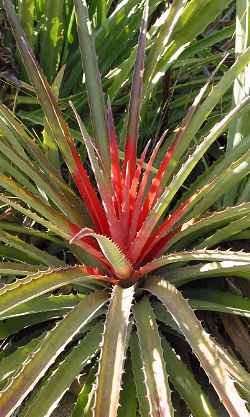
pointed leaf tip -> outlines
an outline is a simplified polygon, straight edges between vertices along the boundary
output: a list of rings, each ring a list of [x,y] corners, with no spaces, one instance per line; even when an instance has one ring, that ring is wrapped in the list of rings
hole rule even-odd
[[[144,62],[145,57],[146,37],[147,28],[148,20],[148,1],[146,1],[144,9],[143,14],[138,44],[136,59],[133,77],[132,84],[128,114],[128,120],[126,137],[125,154],[123,169],[124,174],[125,173],[129,160],[130,164],[130,173],[131,171],[130,179],[134,175],[136,163],[137,146],[139,130],[140,112],[142,100],[143,90],[143,84]]]

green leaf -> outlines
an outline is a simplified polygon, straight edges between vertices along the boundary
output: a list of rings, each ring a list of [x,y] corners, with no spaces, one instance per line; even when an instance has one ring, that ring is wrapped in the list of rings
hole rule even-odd
[[[31,272],[37,272],[40,268],[40,266],[37,266],[23,263],[5,262],[1,263],[0,264],[0,274],[3,275],[26,275],[30,273]]]
[[[91,402],[93,393],[93,385],[95,381],[96,371],[96,366],[93,366],[89,372],[80,394],[78,396],[72,415],[72,417],[86,417],[90,407],[89,406]]]
[[[41,215],[35,213],[19,204],[13,199],[9,198],[2,194],[0,194],[0,201],[22,213],[36,222],[43,225],[45,227],[68,240],[71,238],[71,230],[70,223],[63,214],[59,212],[54,208],[49,206],[44,202],[31,193],[26,190],[18,185],[15,181],[11,179],[6,176],[0,175],[0,185],[7,189],[11,193],[29,205]]]
[[[60,260],[55,256],[51,255],[44,251],[37,248],[33,245],[26,242],[18,237],[11,234],[5,231],[0,228],[0,240],[6,244],[26,254],[29,258],[34,260],[42,264],[49,266],[63,266],[64,262]]]
[[[170,243],[168,247],[167,246],[168,252],[171,247],[171,251],[176,250],[180,250],[190,246],[193,242],[197,242],[202,236],[207,234],[208,231],[212,232],[218,228],[225,225],[229,224],[234,221],[250,213],[250,203],[243,203],[243,204],[233,207],[228,208],[224,210],[214,212],[205,216],[191,224],[188,224],[179,231],[177,235],[172,238]]]
[[[228,260],[229,261],[216,262],[212,262],[195,265],[191,266],[187,266],[179,268],[171,269],[171,276],[169,273],[169,280],[175,285],[179,287],[187,283],[198,279],[202,279],[224,277],[232,276],[235,277],[239,277],[249,279],[250,263],[244,262],[236,262]]]
[[[133,376],[131,364],[131,360],[130,356],[127,357],[125,368],[124,379],[123,381],[120,402],[120,406],[118,410],[118,416],[116,417],[137,417],[137,405],[136,390],[134,381]]]
[[[58,67],[63,46],[64,38],[63,34],[65,26],[64,15],[65,2],[58,0],[46,1],[45,3],[44,16],[45,20],[43,25],[40,31],[40,59],[41,65],[45,72],[48,78],[49,82],[52,82],[56,74]]]
[[[0,339],[2,340],[7,338],[13,335],[17,335],[17,333],[22,331],[27,328],[31,327],[31,331],[33,326],[40,325],[56,318],[60,318],[64,315],[63,311],[58,310],[57,312],[51,311],[41,313],[29,314],[22,316],[13,317],[1,320],[0,316]]]
[[[97,378],[97,384],[93,414],[94,417],[116,417],[119,404],[119,400],[122,381],[123,368],[127,347],[127,343],[129,335],[129,320],[134,292],[134,286],[125,289],[118,286],[114,286],[110,304],[106,319],[103,339],[98,373]]]
[[[48,377],[38,389],[38,390],[24,408],[20,414],[20,417],[39,417],[50,416],[53,411],[57,406],[60,400],[75,378],[96,353],[98,351],[103,329],[102,323],[99,323],[94,326],[84,338],[80,340],[76,346],[67,354],[66,358],[61,361],[53,372]],[[37,408],[37,403],[40,406]]]
[[[34,20],[35,4],[34,0],[18,0],[18,14],[20,17],[21,23],[24,29],[28,39],[31,45],[33,44],[34,40]]]
[[[109,173],[110,159],[108,133],[106,121],[106,113],[104,99],[101,84],[101,80],[98,67],[93,35],[89,18],[87,4],[85,0],[74,0],[76,11],[77,24],[82,61],[87,85],[89,102],[94,130],[94,137],[96,141],[96,145],[99,151],[103,163],[106,169]]]
[[[222,196],[232,187],[240,182],[244,178],[249,174],[250,170],[250,152],[249,150],[238,159],[233,161],[230,165],[226,165],[222,171],[216,176],[203,186],[194,193],[191,199],[190,203],[185,211],[182,215],[182,221],[184,218],[186,222],[193,218],[198,218],[202,214],[218,200]]]
[[[236,21],[235,44],[235,54],[237,59],[249,46],[249,17],[250,5],[248,0],[236,0]],[[230,151],[239,145],[241,141],[245,140],[245,138],[249,133],[250,124],[249,121],[249,112],[247,114],[240,116],[232,123],[228,132],[227,143],[227,150]],[[250,93],[249,76],[250,67],[248,64],[241,73],[236,78],[234,82],[233,99],[233,104],[238,104]],[[239,190],[235,188],[230,190],[224,198],[224,205],[226,206],[234,204],[239,194]]]
[[[64,242],[58,238],[53,236],[52,233],[48,232],[44,232],[35,228],[6,221],[2,220],[0,224],[2,229],[8,231],[19,233],[26,235],[35,237],[40,239],[44,239],[54,243],[55,244],[59,247],[63,248],[65,249],[67,245],[66,242]],[[1,196],[0,194],[0,198],[1,200]]]
[[[126,133],[126,138],[125,142],[126,146],[125,155],[125,161],[127,165],[129,159],[129,168],[131,177],[134,175],[136,162],[137,148],[138,138],[139,134],[140,116],[141,107],[143,99],[143,81],[144,65],[146,42],[146,38],[148,22],[149,8],[148,0],[145,1],[139,37],[135,63],[134,67],[134,71],[132,79],[128,112],[128,117]],[[128,169],[124,165],[124,170]]]
[[[176,389],[184,400],[190,410],[195,417],[219,417],[216,411],[212,405],[206,394],[200,385],[195,378],[192,372],[167,341],[164,337],[162,340],[163,352],[167,370],[169,377],[173,384]]]
[[[9,310],[27,301],[67,284],[77,281],[86,280],[84,279],[91,280],[94,276],[91,277],[84,266],[78,266],[74,267],[59,268],[58,270],[49,270],[45,272],[39,272],[17,280],[14,283],[6,285],[0,289],[0,315],[2,315]]]
[[[103,305],[107,301],[107,297],[103,291],[98,293],[94,293],[88,296],[62,321],[53,329],[43,341],[39,348],[25,364],[21,372],[19,372],[0,395],[1,407],[1,417],[9,417],[16,409],[33,389],[36,384],[43,376],[59,355],[72,340],[77,333],[84,328],[85,325],[90,322],[98,311]]]
[[[180,17],[172,35],[168,46],[165,50],[160,60],[158,58],[158,63],[155,76],[161,77],[169,67],[173,60],[177,59],[180,53],[191,45],[193,45],[192,41],[200,34],[204,31],[207,26],[216,19],[217,16],[223,12],[232,2],[232,0],[219,0],[215,2],[212,0],[190,0],[187,4],[183,12]]]
[[[143,275],[148,273],[156,269],[179,262],[200,261],[210,261],[212,265],[216,263],[215,261],[221,261],[221,265],[234,267],[246,265],[247,269],[250,262],[250,257],[249,253],[218,250],[208,250],[204,249],[202,250],[185,251],[181,252],[171,253],[169,255],[165,255],[159,258],[157,258],[141,267],[139,270],[138,275]],[[209,270],[204,267],[203,271]],[[173,271],[173,269],[170,270]]]
[[[71,173],[73,173],[78,169],[72,153],[72,149],[74,141],[70,133],[69,128],[63,117],[63,116],[57,104],[57,100],[52,91],[35,58],[33,53],[27,43],[26,37],[21,27],[13,8],[13,6],[10,0],[3,0],[3,4],[13,31],[16,41],[19,50],[24,64],[32,84],[35,90],[42,108],[44,112],[55,139],[62,153]]]
[[[106,15],[107,11],[106,8],[107,10],[106,0],[97,0],[97,25],[99,26],[103,25],[106,19]]]
[[[179,162],[187,150],[191,142],[202,125],[206,120],[208,116],[221,98],[231,86],[235,78],[245,67],[249,63],[250,59],[250,48],[247,49],[239,58],[234,64],[223,76],[217,84],[212,89],[207,97],[199,107],[197,108],[188,124],[185,128],[181,134],[177,132],[178,138],[178,143],[176,147],[172,158],[171,163],[164,176],[164,183],[166,184],[173,173],[176,169]]]
[[[85,216],[83,216],[83,207],[80,201],[73,191],[62,179],[56,168],[56,164],[50,162],[48,158],[36,142],[36,138],[28,131],[7,107],[0,103],[0,124],[6,136],[5,141],[1,141],[1,150],[11,162],[11,166],[5,174],[12,176],[29,190],[36,194],[42,189],[48,194],[59,208],[73,221],[77,224],[86,224]],[[13,165],[14,161],[23,173],[16,174],[17,171]],[[18,149],[13,154],[13,142],[18,144]],[[25,179],[20,178],[20,174],[29,177]],[[45,119],[45,125],[50,132],[51,131]],[[36,184],[36,188],[30,181],[30,178]],[[50,142],[50,146],[57,146],[53,140],[54,145]],[[50,135],[53,137],[53,133]]]
[[[49,312],[55,313],[55,316],[59,314],[62,315],[69,312],[83,299],[85,295],[81,294],[74,295],[74,294],[63,295],[62,293],[58,295],[44,295],[26,302],[20,305],[1,315],[0,318],[3,319],[16,317],[20,317],[24,316],[28,314],[35,314]]]
[[[139,343],[138,338],[136,332],[133,332],[130,339],[130,348],[132,364],[132,369],[135,383],[136,387],[136,393],[139,405],[139,413],[141,417],[149,417],[149,405],[148,401],[145,401],[147,394],[144,375],[143,370],[143,365],[141,355],[139,349]]]
[[[249,413],[244,402],[237,391],[226,364],[220,355],[216,344],[209,336],[202,327],[188,303],[175,287],[167,281],[156,277],[149,279],[144,288],[156,296],[164,305],[170,313],[188,342],[201,364],[207,374],[221,401],[231,417],[249,417]]]
[[[143,364],[143,370],[147,394],[146,399],[149,403],[150,412],[150,416],[157,417],[174,416],[174,411],[171,400],[171,393],[168,382],[168,377],[163,357],[163,353],[161,344],[161,340],[158,332],[157,325],[152,308],[147,298],[145,296],[141,301],[136,303],[133,309],[139,341],[139,346]]]
[[[5,380],[14,374],[22,365],[30,354],[31,352],[36,350],[38,345],[41,343],[41,337],[38,338],[34,339],[33,339],[28,343],[27,343],[23,346],[19,347],[13,352],[8,355],[5,355],[2,360],[1,358],[0,375],[0,380],[1,382]]]
[[[223,241],[227,241],[228,240],[234,235],[239,233],[244,230],[245,230],[250,227],[250,223],[249,218],[248,216],[243,216],[243,217],[234,221],[231,221],[229,224],[222,228],[217,229],[214,233],[206,238],[200,243],[194,246],[197,248],[208,248],[216,246]]]
[[[215,311],[232,314],[240,315],[244,317],[250,317],[250,299],[241,295],[233,294],[228,291],[224,291],[209,289],[204,289],[200,288],[199,290],[195,289],[186,290],[185,295],[189,298],[190,304],[194,310],[202,310]]]
[[[96,239],[101,248],[102,252],[108,261],[114,272],[116,276],[122,279],[127,279],[131,276],[132,272],[132,267],[130,263],[125,256],[121,251],[117,245],[109,238],[103,235],[95,233],[90,229],[84,228],[69,242],[72,243],[76,240],[78,240],[84,237],[90,236]]]
[[[155,74],[157,66],[161,58],[163,53],[167,46],[180,17],[183,12],[184,12],[187,0],[177,0],[172,3],[169,9],[164,22],[152,47],[151,47],[149,55],[146,62],[145,75],[145,89],[147,96],[149,96],[148,89],[151,82]]]
[[[188,157],[182,166],[179,170],[177,175],[173,179],[165,190],[161,195],[152,209],[144,224],[144,229],[154,228],[153,227],[163,214],[184,182],[208,149],[217,138],[222,134],[229,124],[238,114],[241,111],[250,104],[250,97],[246,97],[240,104],[231,111],[218,123],[214,126],[206,137],[201,140],[199,144],[196,148],[194,152]],[[197,111],[198,113],[203,104],[201,104]]]

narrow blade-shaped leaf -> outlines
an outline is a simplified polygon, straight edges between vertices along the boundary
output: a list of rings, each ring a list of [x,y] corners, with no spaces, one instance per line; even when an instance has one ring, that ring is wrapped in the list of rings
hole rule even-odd
[[[244,264],[247,266],[250,262],[250,256],[248,253],[240,252],[217,250],[211,250],[201,249],[199,250],[174,252],[155,259],[141,267],[136,275],[144,275],[164,266],[171,265],[180,262],[199,261],[205,261],[216,262],[229,262],[228,265],[232,267],[234,262],[235,266]]]
[[[80,193],[86,204],[90,215],[92,219],[100,228],[100,230],[105,230],[105,225],[103,225],[103,210],[95,191],[90,181],[86,171],[81,161],[67,124],[64,119],[62,114],[58,107],[57,101],[31,50],[28,45],[25,34],[22,29],[15,13],[14,8],[10,0],[4,0],[3,4],[12,27],[19,50],[28,74],[33,85],[52,132],[63,155],[69,169],[78,188]]]
[[[108,130],[107,130],[105,106],[101,84],[101,80],[98,67],[94,41],[91,25],[88,14],[88,10],[86,0],[74,0],[74,2],[76,9],[77,24],[82,61],[87,85],[89,102],[94,130],[94,134],[97,148],[98,148],[103,163],[106,168],[106,173],[110,172],[110,156],[109,151]]]
[[[5,389],[0,395],[0,401],[1,405],[0,414],[1,417],[9,417],[16,409],[43,376],[59,355],[73,338],[95,315],[107,300],[107,295],[103,292],[91,294],[87,297],[61,322],[53,329],[43,341],[36,353],[25,363],[23,369],[13,378]]]
[[[210,381],[213,385],[220,399],[231,417],[249,417],[250,415],[246,407],[246,404],[237,391],[226,364],[221,357],[216,344],[209,336],[202,327],[188,303],[175,287],[167,281],[160,278],[154,277],[147,281],[145,288],[156,296],[164,305],[170,313],[193,350],[194,354],[196,355],[208,376]]]
[[[96,417],[117,417],[117,412],[119,404],[119,400],[122,381],[122,376],[124,363],[127,347],[129,332],[129,320],[134,292],[134,286],[124,289],[118,286],[114,286],[113,291],[105,325],[99,368],[97,379],[97,388],[93,416]]]
[[[194,376],[192,372],[187,366],[182,359],[176,353],[171,347],[165,338],[162,338],[162,343],[164,356],[166,364],[167,371],[172,382],[176,389],[184,400],[190,410],[195,417],[218,417],[218,414],[204,391],[201,386],[197,381]]]
[[[145,379],[143,371],[143,365],[141,355],[139,350],[139,346],[138,337],[136,332],[132,332],[130,340],[130,348],[132,364],[132,368],[136,390],[136,394],[138,402],[139,413],[141,417],[149,417],[149,410],[150,410],[148,401],[144,401],[147,396],[147,393],[145,385]]]
[[[146,37],[148,18],[148,8],[149,10],[148,0],[146,0],[143,14],[141,27],[140,34],[138,42],[138,46],[134,72],[131,91],[129,108],[128,113],[128,121],[126,137],[126,144],[125,151],[124,166],[123,171],[126,172],[127,168],[128,160],[129,162],[130,176],[131,180],[134,175],[135,168],[136,164],[137,146],[139,130],[140,115],[140,111],[142,99],[143,79],[144,65],[144,61],[146,42]]]
[[[83,266],[79,266],[75,267],[60,268],[57,270],[49,270],[45,272],[39,272],[18,280],[11,284],[6,285],[0,289],[0,313],[1,315],[15,307],[27,301],[67,284],[76,281],[81,281],[81,279],[91,279],[91,275],[87,272],[87,268]],[[96,279],[93,275],[92,278]]]
[[[70,352],[63,361],[59,363],[58,367],[54,371],[45,381],[21,412],[19,417],[49,417],[58,404],[65,392],[71,385],[75,377],[77,377],[83,368],[91,359],[98,350],[101,339],[103,328],[103,324],[98,322],[89,332]],[[36,407],[38,403],[40,407]]]
[[[249,19],[250,5],[248,0],[236,0],[236,22],[235,45],[235,52],[236,58],[246,50],[247,46],[249,46],[249,26],[250,22]],[[249,132],[250,123],[249,122],[249,113],[244,115],[240,116],[232,123],[228,132],[227,143],[227,150],[229,151],[239,145],[241,141],[245,139]],[[236,78],[234,82],[233,97],[233,104],[239,104],[244,97],[249,94],[250,90],[249,79],[250,68],[249,63],[245,68]],[[234,188],[227,193],[224,198],[224,205],[226,206],[234,204],[237,199],[239,192],[237,188]]]
[[[133,309],[134,315],[135,317],[140,349],[143,365],[143,369],[147,394],[147,401],[149,402],[150,412],[150,416],[155,417],[170,417],[174,416],[174,411],[171,400],[171,392],[169,386],[168,381],[161,343],[161,339],[157,329],[157,325],[153,310],[147,298],[145,297],[139,302],[137,302]]]

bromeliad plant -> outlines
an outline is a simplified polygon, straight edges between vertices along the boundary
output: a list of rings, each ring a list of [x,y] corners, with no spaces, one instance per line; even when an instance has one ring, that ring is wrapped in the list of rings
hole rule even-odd
[[[55,326],[44,335],[42,327],[38,338],[29,340],[26,345],[11,352],[7,343],[2,353],[0,408],[0,417],[10,416],[20,405],[19,416],[49,416],[77,376],[85,372],[84,382],[72,415],[101,417],[130,416],[174,416],[172,388],[179,393],[195,417],[218,416],[217,412],[187,366],[182,362],[170,343],[174,331],[182,346],[185,339],[202,366],[223,405],[231,417],[249,417],[246,400],[250,400],[250,378],[244,368],[206,333],[193,310],[206,308],[250,316],[250,302],[239,295],[209,290],[199,293],[189,289],[190,302],[177,288],[198,279],[229,276],[248,278],[250,270],[250,253],[208,250],[248,227],[250,207],[248,203],[219,212],[203,215],[222,194],[250,172],[250,154],[248,141],[219,161],[204,175],[195,181],[188,192],[177,201],[177,193],[212,143],[226,130],[229,124],[250,103],[250,97],[246,98],[213,127],[184,162],[180,162],[197,132],[222,96],[250,59],[250,49],[246,50],[210,92],[208,82],[196,99],[166,152],[158,169],[154,167],[158,152],[164,141],[164,134],[148,159],[149,142],[137,161],[140,110],[143,94],[143,77],[148,7],[146,1],[139,40],[127,119],[126,145],[121,162],[110,103],[106,110],[85,0],[75,0],[79,37],[93,126],[93,135],[89,134],[74,106],[73,111],[78,122],[97,186],[97,191],[81,161],[80,152],[58,107],[57,100],[36,61],[17,18],[10,0],[4,0],[3,4],[12,27],[22,59],[46,117],[45,131],[59,148],[80,196],[70,187],[65,175],[50,163],[36,139],[4,105],[0,105],[1,146],[0,151],[1,173],[0,177],[2,209],[0,239],[4,244],[0,248],[3,261],[0,266],[4,283],[10,275],[18,276],[17,280],[2,287],[0,291],[0,313],[2,340],[29,326],[32,335],[32,325],[59,318]],[[63,252],[71,261],[71,265],[65,265],[65,260],[34,245],[33,238],[46,240],[63,248]],[[26,216],[20,225],[15,220],[21,215]],[[27,227],[27,218],[32,220],[33,228]],[[72,259],[81,263],[72,267]],[[157,321],[165,323],[158,327]]]

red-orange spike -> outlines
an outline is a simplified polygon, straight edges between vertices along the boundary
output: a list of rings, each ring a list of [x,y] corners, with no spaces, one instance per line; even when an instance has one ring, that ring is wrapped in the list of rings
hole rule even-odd
[[[129,206],[129,234],[127,238],[127,246],[129,243],[134,237],[136,233],[136,229],[137,221],[134,221],[139,217],[139,213],[138,216],[134,216],[136,207],[135,206],[136,196],[138,189],[139,180],[141,175],[142,169],[146,156],[150,144],[149,140],[142,153],[139,161],[137,167],[134,178],[133,178],[130,190],[130,194],[129,199],[130,197]]]
[[[164,253],[164,249],[165,247],[171,239],[175,236],[178,231],[173,231],[175,232],[171,232],[166,236],[162,239],[156,242],[156,243],[153,247],[151,246],[152,240],[149,245],[147,244],[141,254],[139,259],[138,260],[138,265],[141,265],[142,261],[144,263],[146,260],[147,264],[147,269],[142,266],[141,268],[141,272],[147,273],[151,272],[157,268],[152,265],[151,267],[150,262],[151,260],[153,264],[153,259],[159,257]],[[150,245],[151,249],[148,249]]]
[[[155,148],[152,154],[143,177],[141,185],[143,193],[148,184],[149,178],[150,173],[152,172],[153,164],[155,160],[163,141],[165,138],[167,132],[163,132],[165,133],[162,135],[157,143]],[[144,202],[140,215],[138,223],[138,229],[142,225],[148,213],[148,208],[146,204]]]
[[[105,212],[90,181],[86,171],[82,163],[79,155],[74,144],[70,145],[71,152],[77,167],[77,171],[72,172],[72,176],[76,184],[80,194],[85,203],[90,216],[99,231],[104,234],[108,233],[109,229],[106,217]]]
[[[137,167],[135,174],[135,176],[133,177],[131,186],[130,191],[130,214],[134,213],[133,212],[135,207],[134,206],[138,189],[139,182],[142,170],[143,165],[145,161],[146,156],[150,143],[150,141],[148,141],[144,149],[138,162]]]
[[[113,118],[112,110],[110,101],[108,98],[107,105],[107,116],[108,132],[110,144],[111,166],[111,176],[114,194],[116,200],[119,208],[121,204],[122,195],[121,197],[122,184],[120,167],[119,152],[117,137],[115,128]]]
[[[149,253],[153,252],[154,254],[158,256],[163,253],[165,246],[173,236],[173,228],[181,218],[186,211],[189,207],[194,197],[195,196],[191,196],[188,200],[182,203],[162,224],[155,232],[152,236],[150,245],[147,248],[143,253],[145,258]]]
[[[130,164],[128,163],[126,172],[125,177],[124,186],[123,184],[122,203],[122,214],[121,221],[122,229],[125,233],[124,238],[124,245],[126,240],[126,246],[127,244],[128,228],[129,224],[129,220],[130,196],[130,186],[131,182],[130,173]]]
[[[129,237],[129,242],[134,239],[136,231],[137,230],[139,229],[140,225],[141,208],[143,204],[143,199],[145,192],[145,190],[148,184],[149,178],[149,176],[152,171],[153,164],[158,152],[164,138],[164,136],[162,136],[158,142],[152,154],[148,163],[147,164],[146,169],[142,178],[137,196],[133,209],[132,215],[130,232]]]
[[[136,165],[137,146],[138,138],[139,127],[140,111],[142,99],[143,83],[144,61],[145,55],[146,37],[148,18],[148,0],[146,0],[143,14],[142,21],[138,43],[137,53],[135,66],[130,97],[130,101],[128,115],[128,119],[126,139],[125,152],[124,162],[123,167],[123,175],[125,175],[127,168],[128,160],[130,167],[130,175],[131,181],[134,176]]]
[[[146,220],[139,231],[137,233],[134,239],[130,244],[128,255],[129,258],[133,264],[136,264],[147,242],[150,238],[150,235],[154,227],[155,223],[155,219],[151,217],[151,218],[146,219]]]
[[[152,183],[146,198],[143,209],[141,219],[141,224],[145,219],[147,214],[155,202],[157,198],[161,192],[161,183],[165,172],[173,155],[173,154],[178,142],[174,140],[174,143],[170,147],[161,163],[158,171],[155,177],[152,181]]]

